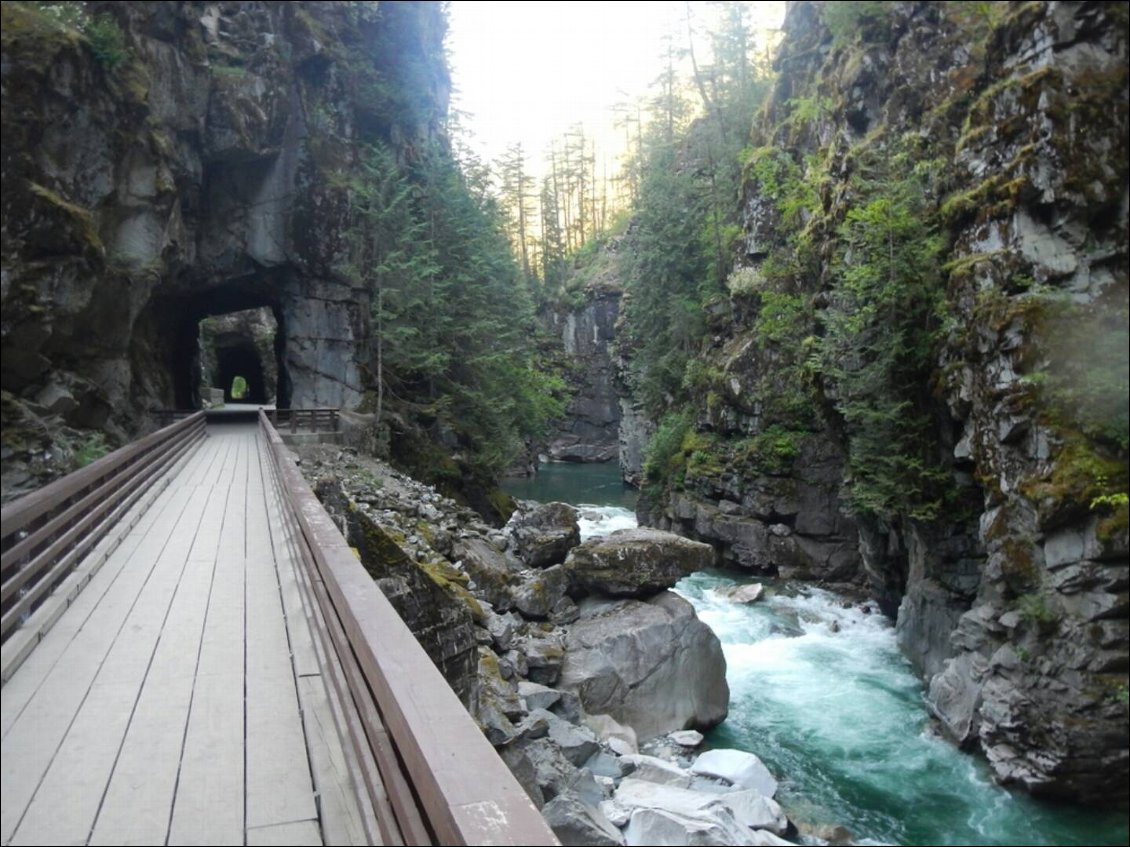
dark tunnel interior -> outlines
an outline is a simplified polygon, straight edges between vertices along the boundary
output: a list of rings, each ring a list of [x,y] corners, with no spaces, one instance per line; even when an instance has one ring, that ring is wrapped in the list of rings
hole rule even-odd
[[[249,338],[236,345],[217,348],[217,371],[213,381],[214,387],[223,387],[225,394],[225,403],[236,402],[264,405],[268,400],[268,392],[265,383],[264,367],[257,349]],[[236,376],[241,376],[247,381],[247,395],[239,399],[233,396],[232,387]]]
[[[290,404],[290,382],[285,365],[286,327],[278,296],[280,282],[267,274],[257,274],[246,279],[229,281],[222,286],[167,299],[161,304],[159,324],[171,328],[170,337],[166,341],[176,409],[201,409],[204,390],[210,387],[223,388],[226,402],[234,402],[231,394],[232,382],[236,374],[245,378],[249,393],[240,402],[264,404],[273,396],[276,407],[288,408]],[[200,323],[204,318],[268,307],[274,316],[276,331],[273,350],[275,368],[266,368],[254,340],[250,337],[216,346],[212,373],[202,374]],[[267,369],[277,374],[276,385],[266,385]]]

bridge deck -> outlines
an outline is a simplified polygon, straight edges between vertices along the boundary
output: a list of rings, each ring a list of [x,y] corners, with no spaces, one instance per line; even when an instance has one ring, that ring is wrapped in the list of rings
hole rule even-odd
[[[279,525],[279,495],[253,424],[209,424],[209,437],[191,454],[165,490],[2,690],[0,840],[5,844],[307,844],[364,842],[362,826],[300,597],[296,567],[284,541],[270,531]]]

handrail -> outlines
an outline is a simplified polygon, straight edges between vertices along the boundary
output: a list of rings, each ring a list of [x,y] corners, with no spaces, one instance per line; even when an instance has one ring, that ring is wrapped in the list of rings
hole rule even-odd
[[[260,411],[259,420],[279,483],[302,543],[296,544],[315,590],[329,636],[344,673],[343,683],[364,731],[350,731],[343,742],[354,745],[361,761],[375,760],[383,786],[369,787],[373,807],[392,806],[398,837],[406,843],[529,845],[555,845],[559,843],[536,808],[481,732],[433,663],[360,562],[311,490],[265,412]]]
[[[63,580],[142,492],[145,484],[183,454],[205,434],[205,415],[198,413],[129,444],[7,505],[0,516],[0,610],[0,640],[6,640],[28,614],[38,607],[57,584]]]
[[[311,432],[337,432],[340,428],[340,414],[338,408],[328,407],[319,407],[315,408],[292,408],[272,409],[266,412],[268,418],[276,430],[280,430],[280,424],[288,425],[290,433],[295,433],[302,429]]]

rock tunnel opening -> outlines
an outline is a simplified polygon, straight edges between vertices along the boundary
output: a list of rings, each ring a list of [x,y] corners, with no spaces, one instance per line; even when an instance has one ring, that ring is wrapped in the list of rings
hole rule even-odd
[[[199,340],[200,376],[202,387],[222,390],[224,403],[238,402],[262,405],[275,403],[278,392],[278,320],[267,306],[207,317],[199,321]]]
[[[164,341],[176,408],[199,409],[211,395],[210,388],[222,389],[224,402],[237,402],[286,407],[290,406],[290,384],[285,363],[286,325],[273,281],[263,276],[256,276],[248,280],[231,281],[221,286],[164,301],[156,327],[159,334],[169,332]],[[232,389],[236,375],[247,381],[247,393],[240,399],[233,398]]]

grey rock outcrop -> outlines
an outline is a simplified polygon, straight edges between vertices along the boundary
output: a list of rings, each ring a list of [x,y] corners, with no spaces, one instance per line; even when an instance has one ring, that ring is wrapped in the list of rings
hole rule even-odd
[[[611,346],[614,339],[622,292],[610,278],[608,284],[589,289],[582,305],[550,312],[546,318],[551,330],[560,334],[565,356],[570,364],[574,393],[558,431],[549,435],[546,451],[553,460],[581,462],[604,462],[616,459],[619,451],[620,399],[621,392]],[[615,256],[606,252],[600,259],[615,262]],[[609,267],[606,276],[616,273]]]
[[[511,539],[518,554],[530,567],[541,568],[563,562],[571,549],[581,542],[576,509],[568,504],[558,502],[541,504],[530,501],[519,505],[504,529]]]
[[[714,552],[711,546],[659,530],[639,528],[616,531],[607,536],[590,540],[572,549],[565,563],[573,596],[598,595],[625,597],[646,597],[673,586],[683,577],[714,565]]]
[[[572,796],[557,796],[542,808],[543,815],[563,845],[606,847],[615,847],[624,844],[624,838],[619,829],[612,825],[599,809],[587,804]]]
[[[725,660],[715,634],[696,617],[689,603],[671,592],[663,592],[646,601],[585,599],[580,604],[581,617],[570,627],[559,686],[576,692],[588,713],[606,713],[633,728],[641,740],[677,729],[710,727],[720,722],[728,713],[729,691],[725,676]]]

